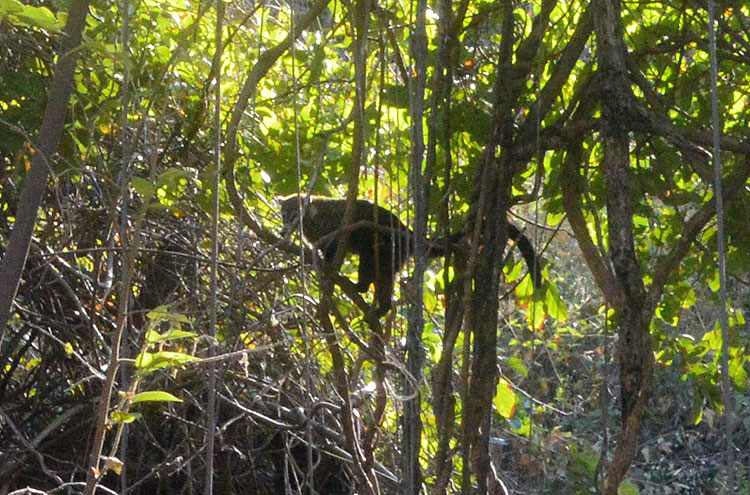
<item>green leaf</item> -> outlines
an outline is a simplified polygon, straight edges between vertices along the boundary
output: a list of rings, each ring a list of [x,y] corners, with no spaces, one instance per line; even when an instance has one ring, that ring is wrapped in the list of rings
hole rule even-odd
[[[25,6],[20,2],[16,0],[0,0],[0,20],[4,19],[4,18],[10,14],[16,14],[23,11]]]
[[[702,421],[703,417],[703,413],[702,400],[701,402],[701,406],[696,410],[694,410],[692,416],[693,416],[692,420],[694,425],[697,425]]]
[[[583,450],[583,451],[575,453],[573,455],[571,466],[571,471],[578,476],[589,476],[594,474],[599,459],[599,455],[589,450]]]
[[[517,417],[510,418],[508,421],[509,424],[514,433],[524,436],[528,437],[531,431],[530,426],[531,422],[528,416],[521,419]]]
[[[707,344],[710,349],[718,353],[721,349],[722,345],[722,339],[718,319],[714,326],[714,329],[706,333],[703,338],[702,341]]]
[[[151,323],[158,323],[164,321],[168,321],[174,323],[189,323],[190,320],[184,315],[177,313],[170,312],[168,305],[162,305],[147,313],[147,318],[153,322]]]
[[[59,32],[61,28],[58,24],[57,20],[53,13],[46,7],[42,7],[24,6],[23,11],[15,14],[20,19],[26,22],[30,25],[51,31]]]
[[[556,284],[550,283],[545,292],[545,299],[547,311],[551,318],[561,322],[566,322],[568,318],[567,308],[565,302],[560,294]]]
[[[639,495],[639,490],[637,486],[631,482],[627,481],[623,481],[618,488],[618,495]]]
[[[748,378],[747,373],[744,368],[743,364],[740,359],[731,359],[729,366],[729,374],[733,381],[735,386],[740,390],[746,391],[748,387]]]
[[[193,332],[190,332],[177,329],[172,329],[174,330],[169,330],[163,334],[160,334],[154,330],[148,330],[146,334],[146,340],[150,343],[164,342],[184,338],[193,338],[197,336],[197,334]]]
[[[143,351],[137,357],[135,361],[135,367],[141,369],[145,369],[149,367],[154,360],[153,353]]]
[[[646,228],[649,226],[649,219],[645,217],[641,216],[634,216],[633,218],[633,222],[635,226],[640,226]]]
[[[191,322],[184,314],[170,312],[168,306],[164,305],[158,307],[146,314],[149,321],[149,330],[147,333],[147,340],[152,343],[167,340],[171,340],[178,338],[188,337],[194,335],[187,332],[180,334],[173,334],[169,332],[181,331],[182,325]],[[161,335],[153,329],[158,326],[163,322],[167,322],[169,331]]]
[[[167,367],[179,366],[185,363],[198,360],[198,358],[188,354],[180,352],[162,351],[154,353],[143,352],[136,357],[135,367],[145,373],[149,373],[155,370]]]
[[[54,32],[60,32],[63,25],[47,7],[38,7],[26,5],[16,0],[0,0],[0,21],[7,19],[11,24],[22,26],[32,26]]]
[[[113,411],[110,416],[111,421],[115,423],[123,423],[127,424],[133,422],[141,417],[141,414],[137,413],[132,413],[121,411]]]
[[[738,309],[732,311],[732,315],[734,320],[735,320],[737,325],[743,325],[745,324],[745,320],[744,316],[740,310]]]
[[[156,181],[157,184],[161,186],[168,185],[176,185],[180,179],[187,178],[188,176],[187,172],[183,170],[173,167],[166,170],[160,174]]]
[[[527,322],[533,330],[538,330],[542,329],[547,316],[543,302],[539,301],[531,301],[525,311]]]
[[[155,54],[158,58],[160,62],[166,63],[169,59],[172,52],[167,46],[161,45],[156,47]]]
[[[521,359],[516,357],[511,357],[506,360],[509,367],[524,377],[528,377],[528,370],[524,365]]]
[[[516,394],[510,386],[510,385],[506,380],[501,378],[498,383],[497,392],[493,400],[493,402],[499,414],[505,418],[508,419],[513,417],[515,406],[518,400]]]
[[[131,401],[132,405],[141,402],[153,401],[158,402],[181,402],[183,401],[170,393],[163,391],[146,391],[135,395]]]
[[[683,299],[682,302],[682,308],[685,309],[689,309],[697,301],[697,297],[692,287],[686,294]]]
[[[715,292],[718,292],[720,283],[719,280],[718,272],[714,271],[707,279],[710,289]]]
[[[131,180],[131,186],[135,192],[142,196],[146,200],[150,199],[155,193],[157,189],[157,187],[149,181],[145,179],[138,177],[133,176]]]

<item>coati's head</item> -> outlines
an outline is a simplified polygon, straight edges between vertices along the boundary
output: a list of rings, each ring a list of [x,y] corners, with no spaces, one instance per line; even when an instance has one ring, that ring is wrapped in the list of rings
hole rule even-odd
[[[305,195],[301,196],[298,193],[286,196],[280,197],[278,200],[281,206],[281,210],[283,226],[286,230],[287,229],[295,225],[298,221],[300,208],[300,200],[304,200]]]

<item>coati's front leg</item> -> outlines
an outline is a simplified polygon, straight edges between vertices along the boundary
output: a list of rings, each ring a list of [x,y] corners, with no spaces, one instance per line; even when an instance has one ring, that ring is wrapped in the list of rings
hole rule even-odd
[[[383,317],[392,307],[392,301],[394,285],[394,278],[390,271],[378,273],[377,279],[375,282],[375,291],[374,300],[377,306],[375,314],[378,317]]]
[[[324,243],[320,243],[316,244],[323,253],[324,261],[329,266],[334,260],[338,247],[338,243],[335,239],[331,239]]]
[[[356,286],[359,292],[367,292],[370,285],[374,283],[374,305],[376,306],[375,315],[380,317],[386,314],[392,307],[392,299],[394,284],[394,268],[390,252],[392,248],[389,242],[377,244],[373,243],[371,249],[361,249],[359,256],[358,279]]]
[[[373,250],[365,250],[359,255],[358,280],[356,284],[356,288],[358,292],[363,293],[368,292],[370,285],[376,280],[375,258]]]
[[[376,316],[380,317],[386,314],[392,307],[392,300],[394,288],[395,275],[401,268],[402,264],[396,261],[395,264],[392,253],[394,247],[392,238],[389,238],[384,242],[377,244],[377,248],[373,252],[373,259],[372,264],[375,289],[374,300],[377,306]]]

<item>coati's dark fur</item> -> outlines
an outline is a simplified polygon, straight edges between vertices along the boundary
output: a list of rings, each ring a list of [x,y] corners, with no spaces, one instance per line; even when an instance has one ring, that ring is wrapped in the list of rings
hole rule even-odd
[[[358,280],[356,287],[359,292],[367,292],[371,283],[375,285],[376,316],[382,316],[390,310],[395,276],[414,252],[414,235],[412,230],[401,222],[397,216],[390,211],[367,200],[357,199],[352,204],[353,209],[348,227],[343,228],[348,201],[322,196],[310,196],[308,205],[303,205],[303,232],[306,239],[314,248],[322,250],[326,264],[332,262],[340,241],[345,238],[344,252],[359,255]],[[509,239],[513,240],[527,263],[535,287],[541,286],[541,270],[532,244],[515,225],[508,223]],[[300,199],[304,200],[307,196],[295,194],[280,198],[284,228],[288,229],[296,225],[300,209]],[[433,241],[427,240],[427,254],[429,258],[445,256],[447,241]],[[450,237],[452,241],[462,238],[464,234],[460,233]]]

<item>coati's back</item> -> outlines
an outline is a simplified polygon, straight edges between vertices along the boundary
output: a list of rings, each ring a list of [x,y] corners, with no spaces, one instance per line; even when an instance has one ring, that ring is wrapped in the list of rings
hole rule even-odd
[[[394,241],[399,247],[404,242],[408,242],[411,232],[393,213],[366,200],[359,199],[354,201],[350,225],[355,224],[362,224],[352,228],[348,235],[347,248],[359,255],[363,249],[372,249],[376,230],[380,235],[379,242],[389,242]],[[305,236],[311,243],[315,243],[325,237],[337,232],[343,225],[346,216],[347,200],[322,196],[310,196],[310,204],[304,209],[304,230]],[[295,223],[299,214],[299,207],[300,195],[295,194],[281,199],[281,206],[283,222],[287,227]]]

